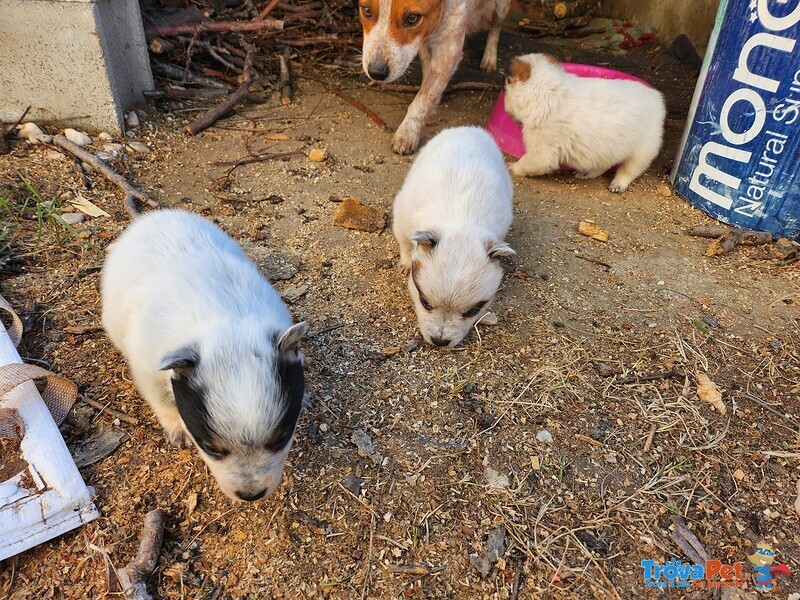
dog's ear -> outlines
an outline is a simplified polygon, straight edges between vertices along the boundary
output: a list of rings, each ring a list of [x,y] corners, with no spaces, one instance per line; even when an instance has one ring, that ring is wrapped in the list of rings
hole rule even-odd
[[[300,343],[304,339],[308,332],[309,326],[307,322],[303,321],[292,326],[282,333],[278,340],[277,345],[279,356],[285,359],[294,358],[299,348]]]
[[[190,377],[194,372],[200,361],[199,352],[195,346],[186,346],[169,353],[163,357],[158,366],[157,369],[162,371],[173,370],[173,377],[177,379],[184,379]]]
[[[507,77],[507,84],[511,84],[519,82],[524,82],[528,81],[531,75],[531,64],[519,56],[512,61],[509,69],[509,73]]]
[[[485,242],[486,251],[491,260],[495,260],[501,257],[516,255],[516,253],[509,245],[504,242],[490,239]]]
[[[430,231],[417,231],[411,236],[411,240],[415,242],[427,252],[430,252],[436,245],[438,241],[437,235]]]

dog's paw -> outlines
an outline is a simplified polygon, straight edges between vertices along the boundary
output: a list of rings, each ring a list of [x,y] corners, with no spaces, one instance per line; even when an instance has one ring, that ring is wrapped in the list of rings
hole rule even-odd
[[[484,55],[481,62],[480,66],[482,70],[489,71],[497,71],[497,58],[496,54],[492,55]]]
[[[577,171],[573,174],[575,178],[581,180],[586,180],[595,178],[599,176],[589,171]]]
[[[629,184],[612,181],[609,187],[609,191],[613,193],[624,193],[627,189]]]
[[[171,430],[164,429],[164,436],[167,442],[171,445],[178,448],[187,448],[191,446],[191,442],[186,432],[181,428],[176,428]]]
[[[415,153],[419,146],[420,136],[418,131],[414,131],[410,128],[401,126],[394,135],[392,142],[392,149],[396,154],[407,155]]]

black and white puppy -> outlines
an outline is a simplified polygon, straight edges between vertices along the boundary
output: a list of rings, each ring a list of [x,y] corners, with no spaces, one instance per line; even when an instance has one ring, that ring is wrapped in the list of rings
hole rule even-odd
[[[139,391],[154,410],[170,442],[181,447],[193,442],[223,491],[233,499],[253,501],[272,493],[279,484],[303,400],[304,390],[303,358],[299,345],[309,326],[304,322],[295,324],[279,296],[233,239],[207,220],[183,211],[163,210],[146,214],[135,221],[109,249],[102,275],[103,326],[112,342],[126,358]]]

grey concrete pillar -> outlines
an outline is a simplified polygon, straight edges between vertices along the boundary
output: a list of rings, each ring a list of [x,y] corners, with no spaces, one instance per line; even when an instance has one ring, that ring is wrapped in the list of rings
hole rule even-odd
[[[94,131],[102,130],[120,134],[124,128],[124,113],[145,102],[141,91],[154,88],[138,0],[0,0],[0,120],[7,122],[16,120],[28,105],[33,106],[26,119],[35,122],[59,120],[67,126]]]

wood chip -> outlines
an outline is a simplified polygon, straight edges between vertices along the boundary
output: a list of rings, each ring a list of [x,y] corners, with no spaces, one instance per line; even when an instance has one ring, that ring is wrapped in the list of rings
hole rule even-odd
[[[575,434],[575,438],[581,441],[588,443],[593,446],[598,447],[603,446],[602,442],[601,442],[590,437],[582,434]]]
[[[608,242],[609,236],[608,232],[591,221],[581,221],[578,228],[578,232],[583,235],[602,242]]]
[[[704,373],[696,373],[697,385],[698,383],[697,394],[701,401],[709,403],[722,415],[726,414],[726,407],[722,399],[721,389]]]
[[[109,213],[97,206],[87,199],[79,195],[69,201],[69,204],[79,211],[91,217],[102,217],[100,216],[110,217]]]
[[[530,459],[531,464],[531,468],[535,471],[539,471],[541,467],[540,460],[538,456],[531,456]]]
[[[745,473],[744,472],[741,468],[738,468],[733,472],[732,477],[738,481],[742,481],[745,477]]]
[[[345,228],[374,233],[380,232],[385,228],[386,222],[386,217],[384,212],[364,204],[356,198],[350,197],[338,205],[333,217],[333,225]]]

